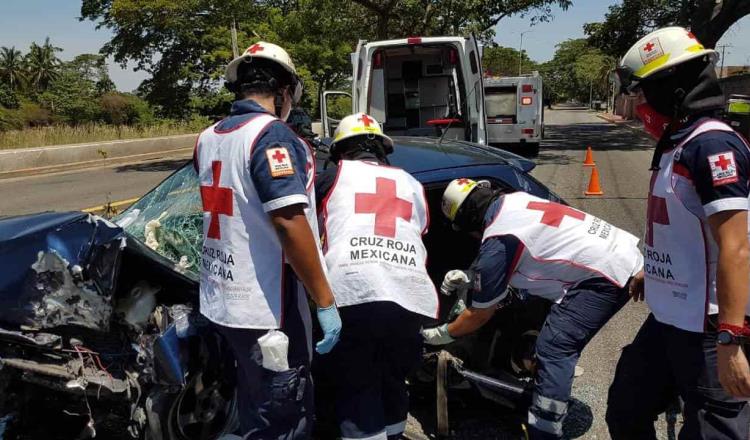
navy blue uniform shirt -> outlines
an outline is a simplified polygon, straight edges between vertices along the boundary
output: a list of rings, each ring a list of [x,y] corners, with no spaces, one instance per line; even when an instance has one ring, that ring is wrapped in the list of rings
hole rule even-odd
[[[685,144],[677,162],[692,181],[703,205],[706,216],[710,216],[718,212],[729,210],[748,210],[748,196],[750,192],[748,181],[750,177],[750,152],[737,133],[722,131],[709,131],[699,135]],[[708,119],[699,117],[690,121],[670,137],[676,146],[699,125]],[[729,174],[721,173],[728,170]],[[730,172],[734,166],[735,172]]]
[[[264,211],[268,212],[292,205],[299,204],[310,204],[306,190],[307,178],[306,147],[292,130],[282,120],[276,120],[267,125],[259,135],[251,152],[249,167],[252,180],[263,206]],[[230,115],[215,126],[216,131],[228,131],[238,128],[253,118],[268,112],[253,100],[240,100],[233,103]],[[294,168],[294,173],[290,175],[273,177],[266,153],[266,149],[279,147],[285,148]]]
[[[482,243],[477,256],[470,268],[479,278],[479,285],[480,291],[473,291],[471,307],[480,308],[488,308],[494,306],[506,297],[509,279],[515,269],[513,265],[517,258],[517,253],[523,249],[520,245],[520,241],[515,236],[509,235],[490,237]],[[492,222],[502,206],[503,196],[500,196],[490,204],[485,215],[484,224],[485,229]]]

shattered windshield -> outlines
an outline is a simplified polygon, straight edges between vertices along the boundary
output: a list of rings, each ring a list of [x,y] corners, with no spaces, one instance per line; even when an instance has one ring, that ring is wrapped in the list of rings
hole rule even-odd
[[[132,236],[160,254],[175,263],[174,269],[197,280],[199,271],[199,250],[202,242],[203,224],[203,213],[201,199],[198,189],[198,177],[190,161],[129,208],[113,220]]]

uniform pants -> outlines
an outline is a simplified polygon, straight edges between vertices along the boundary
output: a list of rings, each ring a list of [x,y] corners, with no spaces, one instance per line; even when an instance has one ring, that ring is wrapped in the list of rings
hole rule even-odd
[[[600,329],[627,303],[629,296],[626,288],[620,288],[605,279],[598,278],[582,282],[568,292],[561,302],[552,306],[538,338],[536,346],[537,368],[532,404],[528,412],[529,434],[531,439],[557,439],[562,437],[562,424],[567,411],[574,375],[575,367],[584,348]]]
[[[241,428],[240,434],[247,440],[271,440],[276,439],[293,440],[310,438],[314,416],[313,386],[310,370],[311,353],[310,348],[310,313],[303,290],[297,287],[290,270],[287,273],[283,320],[281,329],[289,338],[288,362],[290,369],[282,372],[276,372],[263,368],[261,351],[257,339],[266,334],[268,330],[232,328],[214,324],[217,330],[227,342],[237,361],[237,378],[238,410]]]
[[[321,356],[322,370],[326,372],[334,390],[336,415],[343,440],[352,439],[384,440],[400,438],[405,428],[409,402],[406,380],[408,374],[420,364],[422,341],[419,331],[422,319],[419,315],[408,311],[393,302],[381,301],[339,308],[343,326],[340,340],[330,354]]]
[[[639,331],[634,341],[623,350],[609,393],[606,420],[613,440],[630,439],[657,439],[653,422],[679,394],[684,403],[683,415],[684,423],[679,434],[679,439],[722,439],[747,440],[750,436],[750,409],[747,402],[735,399],[723,390],[718,380],[715,332],[699,333],[685,331],[657,321],[651,314]]]

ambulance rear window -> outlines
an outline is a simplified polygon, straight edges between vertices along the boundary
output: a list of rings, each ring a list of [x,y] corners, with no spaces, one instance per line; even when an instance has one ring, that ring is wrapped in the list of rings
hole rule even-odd
[[[511,86],[509,87],[485,87],[485,94],[487,117],[502,117],[515,116],[517,107],[516,100],[517,91],[515,86]]]

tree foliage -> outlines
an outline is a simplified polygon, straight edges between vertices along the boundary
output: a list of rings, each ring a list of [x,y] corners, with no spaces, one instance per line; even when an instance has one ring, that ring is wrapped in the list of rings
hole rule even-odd
[[[557,49],[553,59],[540,66],[547,95],[557,100],[577,100],[587,102],[592,91],[595,98],[602,98],[606,96],[609,72],[615,67],[615,59],[605,54],[600,50],[589,45],[586,39],[569,39],[557,45]]]
[[[55,53],[63,51],[62,49],[54,46],[50,43],[49,37],[47,37],[43,45],[39,45],[35,42],[31,45],[30,50],[25,59],[26,68],[30,84],[38,91],[44,91],[49,85],[58,75],[58,68],[61,62]]]
[[[511,48],[500,46],[492,46],[484,48],[482,64],[486,74],[490,76],[517,76],[519,73],[519,60],[521,73],[528,73],[539,68],[539,65],[534,61],[530,59],[525,51],[519,56],[519,51]]]
[[[584,29],[591,45],[599,48],[609,55],[617,57],[621,56],[641,37],[658,28],[671,25],[687,26],[705,46],[713,48],[725,32],[737,21],[750,13],[750,1],[744,0],[624,0],[620,3],[610,6],[603,22],[585,24]]]
[[[0,50],[0,80],[12,90],[14,90],[21,85],[22,81],[26,78],[26,69],[22,52],[13,47],[9,48],[3,46]]]
[[[565,9],[572,4],[572,0],[260,0],[253,1],[225,0],[82,0],[81,17],[111,31],[114,36],[102,49],[102,54],[109,55],[124,66],[131,61],[136,62],[136,68],[150,73],[151,77],[140,86],[139,92],[165,116],[183,117],[196,106],[195,97],[216,98],[226,63],[232,58],[231,27],[235,22],[240,50],[259,40],[274,42],[286,48],[294,59],[307,91],[303,104],[308,110],[317,108],[317,90],[344,85],[352,71],[349,55],[355,48],[358,39],[400,38],[410,35],[465,35],[473,32],[485,40],[491,39],[498,20],[511,15],[524,15],[532,22],[551,20],[553,7]],[[209,102],[198,107],[216,107]]]

